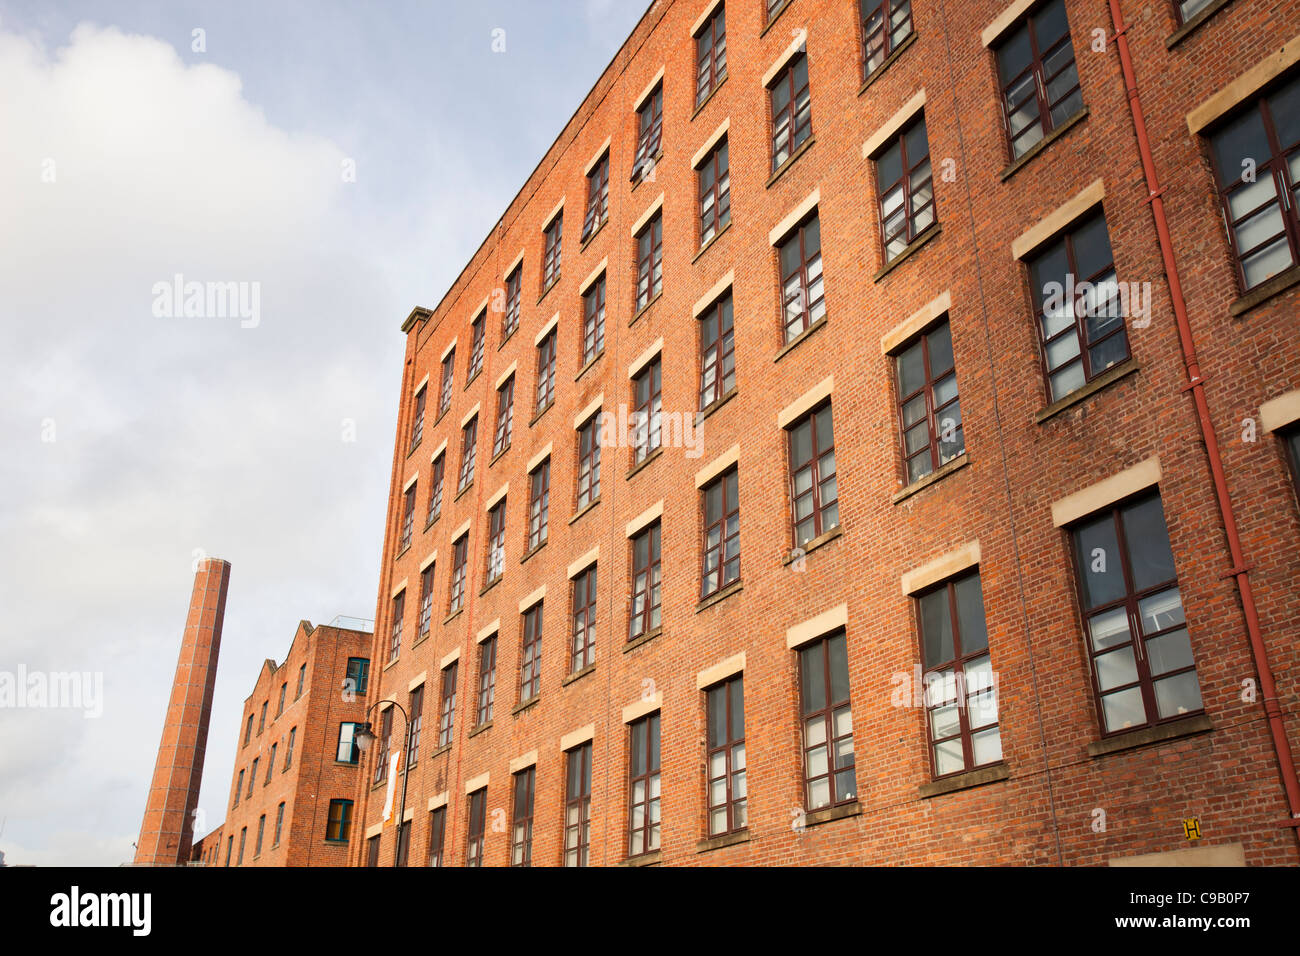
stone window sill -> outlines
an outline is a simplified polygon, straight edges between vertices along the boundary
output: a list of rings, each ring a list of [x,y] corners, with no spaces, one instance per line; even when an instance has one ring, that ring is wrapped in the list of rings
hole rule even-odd
[[[352,762],[335,760],[333,764],[337,767],[356,768],[360,764]]]
[[[402,558],[410,549],[411,545],[409,542],[400,549],[394,557],[394,562],[396,562]]]
[[[540,695],[536,695],[525,701],[518,703],[511,711],[512,716],[517,715],[536,705],[540,699]]]
[[[720,602],[743,589],[742,580],[738,579],[726,585],[700,601],[696,609],[697,613],[710,607]]]
[[[631,186],[629,192],[635,192],[639,185],[648,180],[653,182],[653,171],[658,165],[664,154],[662,146],[662,131],[660,145],[655,155],[649,158],[649,160],[638,169],[635,169],[630,177]]]
[[[590,359],[586,361],[584,365],[579,370],[574,377],[574,381],[577,381],[602,358],[605,352],[603,347]]]
[[[489,460],[488,467],[490,468],[506,454],[507,454],[512,446],[508,443],[501,451],[497,453]]]
[[[634,476],[662,455],[663,451],[663,446],[661,445],[646,456],[643,460],[632,467],[626,474],[626,479],[630,480]]]
[[[432,519],[428,521],[424,528],[424,532],[428,532],[438,520],[440,518],[441,512],[440,511],[434,515]]]
[[[737,395],[737,386],[733,386],[730,390],[706,406],[697,413],[696,423],[697,425],[713,414]]]
[[[826,325],[829,317],[823,316],[803,330],[777,352],[773,359],[774,362],[778,362],[786,355]]]
[[[572,525],[581,518],[592,510],[599,504],[601,499],[598,497],[580,509],[569,519],[568,524]]]
[[[537,545],[524,553],[520,560],[520,564],[524,563],[531,557],[545,547],[549,539],[544,539]]]
[[[792,548],[789,554],[783,560],[783,566],[788,566],[800,558],[805,556],[838,538],[842,533],[842,524],[837,526],[810,540],[803,545]]]
[[[710,239],[702,245],[692,258],[692,264],[699,260],[707,250],[714,246],[722,236],[726,234],[731,227],[731,219],[729,218],[727,224],[720,229],[718,229]]]
[[[502,338],[497,347],[499,351],[512,339],[518,330],[519,326],[517,322],[515,328],[505,333]]]
[[[442,624],[447,625],[461,615],[464,610],[463,606],[452,612],[443,620]]]
[[[964,453],[951,460],[929,474],[917,480],[894,494],[891,499],[892,504],[897,504],[916,494],[969,464],[968,454]]]
[[[429,754],[430,759],[447,753],[451,750],[452,744],[449,743],[436,749]]]
[[[1166,48],[1171,50],[1233,0],[1217,0],[1200,11],[1166,39]]]
[[[641,854],[637,856],[625,858],[619,865],[629,867],[638,867],[656,865],[660,864],[662,859],[662,850],[656,850],[650,852]]]
[[[553,289],[558,284],[560,277],[558,273],[551,281],[551,282],[543,287],[536,304],[540,305],[551,289]]]
[[[561,680],[562,686],[568,686],[593,672],[596,666],[594,663],[570,674]]]
[[[716,95],[718,91],[725,83],[730,73],[726,73],[717,83],[706,98],[695,107],[688,121],[693,121],[696,117],[713,99]]]
[[[453,502],[459,501],[462,496],[472,489],[474,482],[472,478],[470,482],[458,490],[453,499]]]
[[[873,278],[873,282],[879,282],[899,266],[912,257],[933,239],[941,233],[941,225],[936,221],[921,232],[909,245],[892,260],[878,271]]]
[[[448,407],[439,411],[433,423],[433,427],[436,427],[447,414],[450,410],[450,403]]]
[[[468,377],[463,387],[463,391],[468,391],[470,387],[482,373],[482,368],[481,367]]]
[[[1101,374],[1082,387],[1059,399],[1035,414],[1035,422],[1040,425],[1069,408],[1085,400],[1113,383],[1141,369],[1136,361],[1129,359]]]
[[[1300,283],[1300,266],[1294,266],[1266,281],[1239,298],[1229,308],[1229,314],[1235,318],[1244,314],[1284,291]]]
[[[418,440],[413,444],[409,447],[407,458],[408,456],[408,460],[420,446],[422,443],[422,438]]]
[[[491,720],[479,725],[467,733],[467,739],[472,738],[486,731],[491,729],[493,725],[493,721]]]
[[[1012,176],[1074,127],[1084,121],[1089,114],[1088,108],[1084,108],[1033,146],[1024,154],[1010,163],[1000,174],[1000,179],[1004,182]]]
[[[603,230],[609,219],[608,209],[607,207],[605,216],[596,227],[586,238],[581,240],[580,249],[580,254],[585,251],[589,245]]]
[[[479,596],[481,597],[498,585],[503,579],[504,575],[501,574],[486,583],[480,591]]]
[[[553,399],[552,401],[536,411],[529,423],[529,426],[535,425],[542,416],[554,406],[555,403]]]
[[[662,633],[662,626],[658,626],[643,634],[626,642],[623,648],[623,652],[627,653],[651,641]]]
[[[1087,749],[1089,756],[1097,757],[1133,749],[1151,744],[1192,736],[1213,731],[1213,725],[1207,715],[1200,714],[1172,722],[1122,733],[1089,743]]]
[[[628,324],[631,328],[643,316],[650,311],[661,298],[663,294],[661,282],[660,291],[656,293],[647,301],[645,305],[636,310]]]
[[[696,848],[697,852],[706,852],[743,843],[749,842],[751,838],[748,829],[704,839],[698,842]]]
[[[791,6],[793,0],[786,0],[777,10],[773,12],[765,25],[760,32],[760,37],[764,36],[776,22],[779,17]]]
[[[807,139],[797,147],[771,175],[765,184],[765,188],[771,188],[795,163],[801,157],[813,146],[816,141],[815,135],[810,133]]]
[[[916,41],[916,32],[914,28],[909,35],[873,73],[864,80],[858,92],[859,97],[879,79],[882,74]]]
[[[1010,768],[1004,763],[999,763],[990,766],[952,775],[919,786],[919,794],[922,799],[930,798],[1005,780],[1010,777]]]
[[[861,804],[855,800],[844,805],[831,807],[807,813],[804,819],[805,828],[849,817],[860,815],[862,811]]]
[[[382,670],[386,671],[395,665],[400,662],[400,653],[398,656],[391,659],[383,665]]]

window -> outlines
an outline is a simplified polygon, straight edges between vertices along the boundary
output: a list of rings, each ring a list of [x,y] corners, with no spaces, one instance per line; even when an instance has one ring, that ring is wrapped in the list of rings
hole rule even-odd
[[[725,17],[725,5],[719,5],[718,9],[709,19],[695,36],[696,44],[697,77],[696,108],[702,105],[727,76]]]
[[[629,795],[630,793],[628,856],[635,856],[657,850],[660,846],[660,714],[655,712],[630,724]]]
[[[259,818],[257,833],[255,843],[254,859],[260,856],[262,851],[265,825],[266,819],[266,815],[262,814]]]
[[[339,732],[336,753],[336,762],[356,765],[360,756],[360,751],[355,739],[357,728],[362,725],[352,722],[341,722]]]
[[[241,866],[243,862],[247,831],[247,827],[242,827],[240,833],[240,838],[238,856],[236,865]]]
[[[366,867],[377,868],[379,865],[380,847],[380,834],[367,839],[367,858]]]
[[[409,850],[410,820],[398,825],[397,837],[396,866],[405,868],[408,864]]]
[[[1242,287],[1249,290],[1300,261],[1300,132],[1300,78],[1295,78],[1281,86],[1255,97],[1243,111],[1236,114],[1210,134],[1210,148],[1230,244]]]
[[[784,315],[784,342],[788,344],[799,334],[824,317],[826,312],[820,243],[820,230],[819,217],[815,214],[781,242],[778,252],[782,287]]]
[[[535,792],[535,766],[531,766],[513,775],[513,802],[511,850],[511,866],[527,867],[531,865],[531,850],[533,827],[533,811]]]
[[[254,759],[249,776],[248,787],[246,797],[251,798],[258,774],[258,768],[260,761],[260,757]]]
[[[468,532],[458,539],[453,545],[453,566],[450,584],[449,605],[449,613],[454,613],[462,609],[465,597],[468,542]]]
[[[298,676],[295,700],[301,697],[304,687],[307,665],[304,663],[300,668]]]
[[[493,448],[493,458],[499,455],[509,448],[512,438],[514,377],[512,374],[498,391],[497,420]]]
[[[525,702],[537,697],[540,692],[540,675],[542,643],[542,624],[543,604],[539,602],[524,613],[522,630],[520,702]]]
[[[793,513],[795,545],[800,546],[839,525],[838,497],[830,404],[824,404],[788,429],[791,478],[791,497]]]
[[[485,339],[486,309],[472,323],[472,335],[470,363],[467,372],[467,385],[481,372],[483,364]]]
[[[375,759],[374,782],[377,784],[387,779],[393,720],[393,710],[391,706],[382,712],[380,724],[379,745],[375,751]]]
[[[350,689],[354,694],[363,695],[367,692],[369,660],[365,658],[353,657],[348,659],[346,674]]]
[[[403,511],[398,550],[399,554],[405,551],[410,545],[413,533],[415,508],[418,482],[414,482],[406,489],[403,496]]]
[[[442,670],[442,679],[439,724],[439,735],[438,744],[439,748],[449,746],[452,740],[457,692],[457,676],[458,662],[453,662]]]
[[[781,70],[770,87],[772,121],[771,172],[775,173],[811,135],[811,110],[808,79],[807,56],[800,54]]]
[[[504,570],[504,561],[506,500],[504,498],[489,510],[489,530],[487,550],[486,576],[488,584],[501,578]]]
[[[700,204],[700,246],[704,245],[730,224],[729,167],[729,157],[728,142],[725,137],[713,150],[698,169]]]
[[[247,719],[246,728],[244,739],[244,745],[246,745],[250,742],[253,730],[254,716],[250,713]]]
[[[1002,760],[995,681],[990,659],[979,573],[974,571],[942,584],[916,599],[924,676],[926,721],[934,778],[938,778]]]
[[[475,466],[477,417],[476,415],[462,428],[462,449],[461,464],[458,483],[458,494],[468,488],[474,478]]]
[[[876,158],[876,169],[879,198],[879,214],[885,261],[892,262],[926,229],[935,223],[935,214],[932,175],[925,121],[923,115],[907,126]]]
[[[231,859],[233,850],[234,836],[230,835],[228,838],[227,847],[227,851],[224,866],[229,867],[231,863]]]
[[[638,312],[648,306],[651,301],[662,292],[663,251],[662,230],[662,212],[657,212],[636,237],[637,249],[637,279],[636,308]]]
[[[542,285],[544,290],[548,289],[560,277],[561,261],[563,215],[561,211],[546,228],[544,234],[544,251],[542,273]]]
[[[258,734],[260,735],[264,729],[266,721],[266,715],[269,701],[264,701],[261,707],[258,728]]]
[[[700,410],[704,409],[721,399],[735,388],[735,368],[732,295],[728,293],[714,305],[708,308],[699,316],[701,357],[700,400]]]
[[[802,648],[799,653],[799,660],[804,770],[807,810],[812,811],[852,801],[856,797],[853,739],[845,632],[841,631]]]
[[[417,393],[415,401],[415,409],[412,422],[409,446],[412,451],[419,444],[422,438],[427,387],[423,385]]]
[[[278,702],[276,717],[278,718],[283,712],[286,700],[287,690],[287,682],[282,684]]]
[[[637,147],[631,177],[634,182],[653,175],[653,167],[661,152],[663,93],[661,82],[648,97],[637,111],[638,135]]]
[[[594,664],[596,631],[596,566],[594,564],[574,578],[573,585],[572,641],[570,671],[575,672]]]
[[[1073,532],[1086,640],[1103,735],[1152,725],[1202,711],[1201,693],[1160,498],[1155,495],[1113,508],[1082,523]]]
[[[566,792],[564,842],[564,866],[569,867],[584,867],[588,865],[590,814],[592,746],[590,741],[566,752]]]
[[[441,867],[443,859],[446,815],[446,805],[434,809],[430,814],[430,840],[428,866],[433,867]]]
[[[607,151],[587,176],[588,182],[588,197],[581,239],[584,243],[607,221],[609,210],[609,155]]]
[[[243,789],[245,774],[245,770],[241,769],[239,773],[233,801],[232,808],[238,805]]]
[[[482,726],[492,721],[495,695],[496,671],[496,651],[497,639],[495,635],[482,642],[479,648],[478,692],[477,699],[476,726]]]
[[[1045,373],[1053,400],[1066,396],[1129,356],[1124,316],[1104,217],[1099,213],[1058,238],[1028,261]]]
[[[636,535],[632,540],[633,577],[632,588],[632,604],[629,625],[629,640],[649,634],[661,625],[661,524],[657,521],[648,528]]]
[[[578,464],[577,506],[580,510],[598,499],[600,491],[600,449],[601,445],[600,424],[600,416],[598,412],[579,429],[578,442]]]
[[[270,785],[273,774],[278,747],[278,743],[272,745],[268,760],[264,782],[264,786]]]
[[[965,452],[949,322],[945,319],[941,324],[918,337],[895,357],[895,364],[900,427],[907,480],[911,484]]]
[[[1300,498],[1300,428],[1295,428],[1283,436],[1293,477],[1295,483],[1298,498]]]
[[[431,524],[440,514],[443,495],[445,471],[445,452],[439,454],[433,462],[431,467],[430,490],[426,522],[426,526]]]
[[[483,862],[484,837],[486,809],[486,787],[471,793],[469,799],[468,828],[466,851],[466,867],[481,867]]]
[[[390,638],[389,663],[398,659],[400,652],[404,610],[405,589],[403,589],[393,598],[391,631]]]
[[[546,542],[548,532],[549,482],[550,462],[549,457],[530,473],[528,548],[530,552]]]
[[[553,330],[542,339],[537,349],[537,385],[535,414],[538,415],[553,403],[554,396],[557,330]]]
[[[1189,21],[1202,10],[1209,6],[1212,0],[1177,0],[1176,5],[1178,16],[1178,22],[1183,25]]]
[[[604,331],[606,279],[603,273],[582,296],[583,300],[583,365],[591,362],[604,351]]]
[[[1005,120],[1013,159],[1020,158],[1052,131],[1060,127],[1082,109],[1083,103],[1066,14],[1064,0],[1048,0],[996,46],[995,52]]]
[[[288,770],[292,763],[294,748],[296,737],[296,727],[292,727],[289,734],[283,770]]]
[[[410,714],[409,744],[407,762],[408,767],[416,765],[418,759],[421,735],[424,686],[421,685],[410,692],[409,704]]]
[[[766,0],[767,19],[766,23],[770,23],[784,8],[790,0]]]
[[[635,430],[634,435],[634,463],[641,463],[654,451],[661,447],[661,412],[662,398],[661,375],[661,359],[656,357],[637,373],[633,380]]]
[[[431,563],[421,571],[420,602],[419,620],[417,642],[424,639],[430,634],[433,608],[433,582],[436,563]]]
[[[869,78],[900,46],[913,32],[910,4],[910,0],[860,0],[860,12],[863,42],[863,81]]]
[[[734,466],[703,489],[704,523],[704,547],[701,583],[701,599],[706,598],[739,579],[739,523],[738,470]]]
[[[439,407],[439,417],[446,413],[450,407],[453,391],[455,352],[454,346],[447,354],[442,362]]]
[[[522,276],[522,265],[516,267],[506,279],[505,292],[505,308],[503,316],[502,335],[503,342],[511,336],[517,330],[520,316]]]
[[[707,731],[707,787],[708,833],[710,837],[742,830],[747,826],[747,797],[743,689],[743,677],[739,675],[706,690]]]

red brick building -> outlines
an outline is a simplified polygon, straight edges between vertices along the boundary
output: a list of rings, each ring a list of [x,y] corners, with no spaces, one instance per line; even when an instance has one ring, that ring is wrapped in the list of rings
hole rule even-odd
[[[878,2],[839,0],[659,0],[652,5],[438,306],[409,315],[374,644],[373,700],[397,701],[418,723],[406,802],[409,864],[848,864],[1297,863],[1300,524],[1296,490],[1300,371],[1295,322],[1300,272],[1300,7],[1249,0]],[[365,770],[352,863],[390,866],[398,850],[387,768],[407,729],[390,707]]]
[[[360,756],[352,742],[354,726],[364,719],[368,686],[370,632],[301,621],[285,660],[279,665],[267,658],[244,707],[239,729],[239,745],[225,822],[195,844],[193,859],[210,866],[346,866]]]

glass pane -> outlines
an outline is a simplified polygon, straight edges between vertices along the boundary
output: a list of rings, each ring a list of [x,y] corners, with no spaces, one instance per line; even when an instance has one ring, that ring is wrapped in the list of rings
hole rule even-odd
[[[1089,619],[1088,624],[1093,650],[1099,651],[1128,641],[1131,637],[1126,607],[1117,607],[1093,616]]]
[[[731,707],[731,731],[732,739],[742,739],[744,734],[743,683],[743,679],[736,679],[731,685],[730,703]],[[740,760],[739,767],[744,767],[744,746],[739,745]]]
[[[1268,105],[1278,139],[1284,150],[1300,140],[1300,80],[1294,80],[1268,97]]]
[[[1080,352],[1077,334],[1073,332],[1067,332],[1046,345],[1046,355],[1048,368],[1054,370],[1077,358]]]
[[[1111,267],[1113,260],[1104,218],[1099,215],[1091,219],[1072,234],[1072,240],[1078,274],[1075,278],[1079,281],[1084,281]]]
[[[919,601],[923,652],[923,666],[928,669],[950,661],[954,658],[954,646],[947,592],[945,587],[922,597]]]
[[[847,700],[849,693],[846,636],[842,633],[827,640],[830,669],[831,691],[831,702],[838,703]]]
[[[807,772],[809,776],[820,776],[829,772],[828,750],[823,744],[807,751]]]
[[[997,51],[997,56],[999,77],[1003,86],[1029,66],[1032,59],[1032,50],[1027,27],[1019,27]]]
[[[933,739],[941,739],[955,736],[960,733],[959,708],[955,705],[934,709],[930,714],[931,720],[931,730]]]
[[[1146,647],[1151,673],[1156,676],[1191,666],[1195,663],[1187,629],[1180,629],[1147,641]]]
[[[1294,260],[1286,238],[1282,237],[1276,242],[1245,258],[1242,264],[1247,288],[1252,288],[1291,266]]]
[[[1041,50],[1047,49],[1068,32],[1068,26],[1063,0],[1054,0],[1042,8],[1033,18],[1035,37]]]
[[[937,407],[943,406],[957,396],[957,386],[955,374],[950,374],[934,384],[933,389],[934,402]]]
[[[1156,681],[1154,686],[1158,713],[1161,719],[1201,710],[1202,706],[1199,684],[1195,671],[1188,671],[1175,676]]]
[[[830,794],[830,778],[823,778],[812,782],[809,786],[809,810],[816,810],[829,805],[831,801]]]
[[[811,456],[811,423],[806,421],[791,431],[791,460],[793,468],[799,468],[806,464]]]
[[[1139,602],[1139,620],[1143,633],[1150,634],[1176,626],[1184,623],[1184,615],[1179,591],[1176,587],[1145,598]]]
[[[823,644],[819,642],[801,651],[801,697],[804,713],[811,713],[824,709],[826,705],[825,696],[824,673]]]
[[[877,159],[877,177],[880,188],[887,189],[893,186],[902,176],[902,165],[901,146],[896,141]]]
[[[998,761],[1002,758],[999,728],[995,727],[972,734],[973,763],[978,766]]]
[[[1095,662],[1098,684],[1101,690],[1105,691],[1136,682],[1138,677],[1132,646],[1130,645],[1095,657]]]
[[[935,745],[934,749],[935,771],[936,775],[939,776],[964,770],[964,760],[960,738]]]
[[[1144,725],[1147,721],[1146,714],[1139,687],[1135,687],[1102,697],[1103,720],[1107,731],[1112,733],[1130,727]]]
[[[1175,580],[1176,575],[1160,499],[1156,496],[1125,508],[1121,513],[1135,590],[1140,591],[1155,585]]]
[[[1220,178],[1220,185],[1226,186],[1234,180],[1239,180],[1246,167],[1245,163],[1248,159],[1252,168],[1272,156],[1261,115],[1258,109],[1253,108],[1241,116],[1229,122],[1212,136],[1211,146]]]
[[[969,575],[954,584],[961,648],[963,655],[975,652],[987,647],[988,643],[983,603],[979,575]]]
[[[1070,394],[1085,384],[1085,377],[1081,362],[1076,362],[1051,375],[1050,380],[1053,400],[1055,400]]]
[[[928,143],[925,123],[923,120],[913,125],[904,135],[905,145],[909,166],[916,167],[920,161],[928,155]]]
[[[1065,276],[1068,270],[1068,263],[1064,242],[1058,242],[1030,263],[1031,288],[1036,298],[1036,303],[1041,310],[1045,301],[1055,293],[1058,300],[1063,293]],[[1057,283],[1058,289],[1047,288],[1050,283]],[[1048,335],[1054,330],[1049,327]]]
[[[1125,593],[1121,562],[1113,518],[1108,514],[1082,525],[1075,533],[1076,554],[1082,579],[1085,610],[1121,598]]]
[[[900,354],[897,360],[900,393],[905,396],[911,394],[921,388],[925,381],[924,366],[924,359],[920,342]]]
[[[902,408],[902,417],[904,426],[909,427],[918,422],[924,419],[926,412],[926,404],[924,396],[921,395],[905,403]]]

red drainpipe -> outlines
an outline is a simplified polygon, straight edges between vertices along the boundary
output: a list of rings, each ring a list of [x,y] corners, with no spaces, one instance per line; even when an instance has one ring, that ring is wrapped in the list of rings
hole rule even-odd
[[[1268,662],[1248,572],[1251,567],[1245,559],[1227,486],[1221,457],[1204,392],[1204,383],[1194,351],[1194,344],[1166,217],[1144,116],[1141,105],[1119,0],[1108,0],[1134,125],[1174,311],[1189,384],[1182,390],[1191,392],[1208,457],[1219,507],[1228,542],[1232,566],[1225,576],[1234,576],[1240,596],[1253,658],[1259,675],[1263,703],[1292,818],[1279,824],[1292,828],[1300,841],[1300,784],[1292,758],[1271,669]]]

